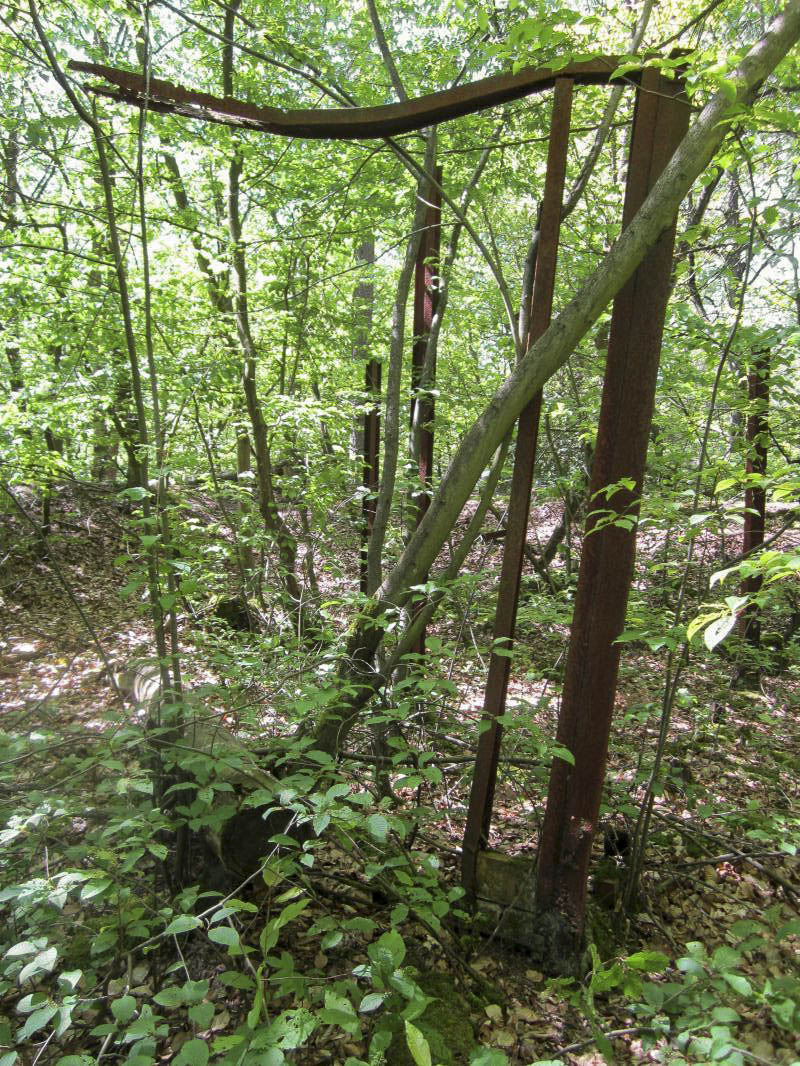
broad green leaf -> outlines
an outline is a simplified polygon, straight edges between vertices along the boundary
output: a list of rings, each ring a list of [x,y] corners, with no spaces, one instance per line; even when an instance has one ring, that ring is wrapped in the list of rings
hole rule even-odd
[[[175,1066],[204,1066],[208,1063],[210,1052],[209,1046],[205,1041],[198,1039],[191,1039],[182,1045],[178,1055],[174,1061]]]
[[[723,973],[722,976],[728,985],[739,995],[746,998],[752,996],[752,987],[748,979],[739,974]]]
[[[111,1011],[114,1018],[119,1024],[124,1025],[128,1023],[135,1015],[137,1008],[137,1001],[132,995],[125,995],[111,1002]]]
[[[170,935],[183,933],[197,928],[202,925],[201,920],[195,916],[186,914],[188,915],[181,915],[172,920],[165,930],[165,934]]]
[[[389,832],[389,823],[387,819],[384,815],[377,813],[373,813],[367,819],[366,824],[369,834],[376,840],[381,843],[385,843]]]
[[[405,1021],[405,1027],[406,1041],[410,1052],[416,1066],[432,1066],[432,1061],[430,1049],[428,1042],[420,1030],[409,1021]]]
[[[231,948],[240,948],[240,940],[239,933],[228,925],[223,926],[215,926],[208,930],[207,937],[213,942]]]
[[[376,1010],[382,1006],[386,997],[386,993],[374,992],[368,994],[363,997],[358,1008],[360,1013],[368,1013]]]
[[[704,642],[709,650],[712,650],[725,639],[734,628],[737,621],[737,614],[729,614],[717,619],[708,626],[704,633]]]
[[[215,1008],[213,1003],[199,1003],[188,1008],[188,1015],[191,1021],[201,1029],[206,1029],[210,1024],[214,1016]]]
[[[628,956],[625,960],[628,966],[636,970],[649,973],[659,973],[664,971],[668,966],[670,961],[668,957],[661,952],[653,951],[641,951]]]
[[[402,936],[395,930],[391,930],[367,947],[367,952],[371,961],[385,971],[395,970],[403,961],[406,951]]]
[[[57,1006],[49,1003],[30,1014],[21,1030],[17,1034],[17,1041],[23,1041],[41,1029],[51,1020],[58,1010]]]
[[[179,1006],[184,1003],[184,995],[182,989],[174,986],[169,986],[161,990],[153,996],[154,1003],[164,1007],[171,1008]]]

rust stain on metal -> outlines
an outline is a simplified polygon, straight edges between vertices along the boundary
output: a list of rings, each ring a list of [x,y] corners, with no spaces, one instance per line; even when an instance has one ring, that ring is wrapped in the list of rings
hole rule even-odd
[[[179,114],[187,117],[285,136],[312,139],[373,139],[402,134],[475,113],[551,88],[559,78],[569,78],[581,84],[610,84],[613,71],[620,65],[616,56],[601,56],[589,61],[567,64],[560,68],[526,68],[515,74],[496,75],[399,103],[371,107],[285,110],[192,90],[158,78],[145,79],[143,75],[100,64],[78,61],[69,63],[70,70],[103,78],[107,85],[89,84],[86,88],[95,93],[158,112]],[[642,70],[629,70],[618,82],[638,81]]]
[[[474,894],[478,852],[487,845],[491,818],[502,730],[499,718],[504,714],[510,670],[509,652],[513,642],[535,460],[542,395],[540,390],[519,417],[507,528],[499,586],[493,639],[501,654],[492,651],[484,698],[483,721],[490,725],[480,734],[462,853],[462,881],[468,894]],[[527,347],[545,331],[551,318],[569,135],[573,81],[560,77],[555,86],[544,193],[540,212],[539,235]]]
[[[557,909],[578,927],[582,926],[592,831],[575,838],[570,826],[596,825],[602,791],[619,662],[618,636],[622,632],[634,562],[637,518],[655,393],[664,321],[670,288],[675,226],[673,222],[614,300],[608,355],[590,489],[592,512],[587,519],[556,742],[570,750],[576,764],[554,760],[539,855],[536,905],[539,910]],[[680,81],[666,80],[655,70],[647,70],[638,91],[622,225],[629,224],[684,135],[690,112]],[[616,490],[607,500],[603,490],[624,480],[629,478],[635,487]],[[634,521],[634,528],[614,524],[617,518]]]

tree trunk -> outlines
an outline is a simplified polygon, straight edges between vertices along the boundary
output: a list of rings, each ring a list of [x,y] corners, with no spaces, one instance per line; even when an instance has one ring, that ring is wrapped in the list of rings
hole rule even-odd
[[[246,258],[243,244],[240,206],[241,156],[237,149],[230,163],[228,173],[228,225],[232,248],[232,267],[234,291],[233,307],[238,337],[244,359],[242,382],[255,452],[259,510],[265,526],[275,539],[280,575],[296,634],[302,637],[307,627],[306,609],[297,575],[297,543],[281,516],[275,496],[267,428],[257,390],[256,375],[258,359],[250,325]],[[223,80],[226,96],[232,95],[233,49],[233,27],[240,0],[235,0],[226,7],[225,28],[225,45],[223,53]]]
[[[368,566],[368,552],[374,524],[379,483],[381,363],[371,352],[371,338],[374,298],[374,283],[371,277],[371,270],[375,260],[374,238],[369,237],[356,251],[356,258],[367,274],[356,286],[353,296],[354,331],[353,336],[353,358],[361,371],[363,367],[364,399],[363,425],[359,450],[362,462],[362,519],[360,553],[360,586],[362,593],[369,594],[375,590],[369,587]]]
[[[748,476],[765,477],[767,468],[768,419],[770,359],[769,348],[756,353],[748,374],[748,397],[750,405],[746,429],[747,458],[746,467]],[[745,490],[745,512],[742,550],[747,553],[755,551],[764,541],[766,508],[766,492],[763,483],[747,483]],[[756,604],[750,602],[743,612],[740,621],[740,630],[743,638],[755,649],[759,649],[761,629],[759,613]],[[758,593],[762,583],[762,577],[755,575],[745,579],[741,584],[740,595],[752,597]]]

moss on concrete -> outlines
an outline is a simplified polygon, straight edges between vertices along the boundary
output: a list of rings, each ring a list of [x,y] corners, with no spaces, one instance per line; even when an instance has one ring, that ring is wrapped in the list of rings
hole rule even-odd
[[[414,979],[427,996],[435,997],[421,1016],[413,1021],[429,1043],[433,1063],[448,1066],[468,1066],[470,1054],[477,1047],[467,999],[457,987],[451,974],[428,971],[414,974]],[[407,1046],[402,1023],[398,1017],[395,1035],[386,1053],[386,1066],[416,1066]]]

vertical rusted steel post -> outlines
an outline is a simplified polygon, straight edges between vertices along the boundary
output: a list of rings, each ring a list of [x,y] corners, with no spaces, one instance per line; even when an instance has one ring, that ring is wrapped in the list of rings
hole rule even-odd
[[[748,397],[750,408],[747,421],[746,436],[747,455],[746,466],[747,474],[763,477],[767,469],[768,414],[769,394],[770,350],[765,349],[754,354],[753,361],[748,373]],[[747,483],[745,490],[745,508],[742,552],[751,552],[764,542],[766,507],[766,491],[763,485]],[[740,619],[740,631],[744,639],[755,647],[759,646],[761,629],[758,608],[752,603],[747,606]],[[755,575],[743,580],[740,590],[742,596],[754,596],[760,589],[762,582],[761,576]]]
[[[436,376],[436,351],[432,352],[432,364],[427,369],[427,381],[423,382],[428,341],[439,300],[439,268],[441,233],[441,196],[442,168],[436,166],[434,174],[437,183],[429,192],[429,204],[426,216],[426,227],[420,243],[415,269],[411,379],[412,397],[410,415],[410,427],[418,426],[417,457],[418,485],[412,490],[411,503],[414,510],[412,528],[418,527],[429,506],[433,469],[435,400],[432,391]],[[412,651],[422,655],[425,650],[425,631],[422,630]]]
[[[502,727],[499,718],[504,714],[510,669],[509,657],[514,635],[519,591],[529,515],[542,395],[540,390],[519,417],[514,467],[494,629],[494,648],[491,655],[485,693],[483,713],[484,731],[480,734],[462,853],[462,882],[469,895],[474,895],[477,854],[486,845],[490,826]],[[571,79],[558,79],[555,84],[544,192],[539,218],[539,237],[526,347],[538,339],[548,326],[551,316],[569,135],[573,83]]]
[[[374,286],[370,276],[356,284],[353,298],[354,322],[353,352],[355,359],[364,363],[364,393],[365,407],[363,419],[362,466],[362,484],[364,492],[362,500],[362,525],[360,559],[360,591],[367,594],[367,563],[368,547],[374,523],[379,483],[381,370],[381,364],[371,353],[371,334]],[[373,238],[369,238],[356,250],[356,259],[361,262],[368,271],[375,259]]]
[[[623,630],[634,563],[637,519],[653,408],[666,308],[670,291],[675,228],[673,221],[615,299],[590,488],[591,510],[586,523],[556,742],[572,752],[574,765],[556,757],[552,768],[537,868],[536,906],[544,962],[553,972],[573,964],[583,938],[586,887],[592,842],[600,806],[619,664],[619,647],[615,642]],[[645,70],[637,97],[629,157],[623,225],[629,224],[688,128],[689,109],[680,80],[669,81],[655,70]],[[634,487],[610,489],[608,497],[603,490],[620,484],[626,478]]]

